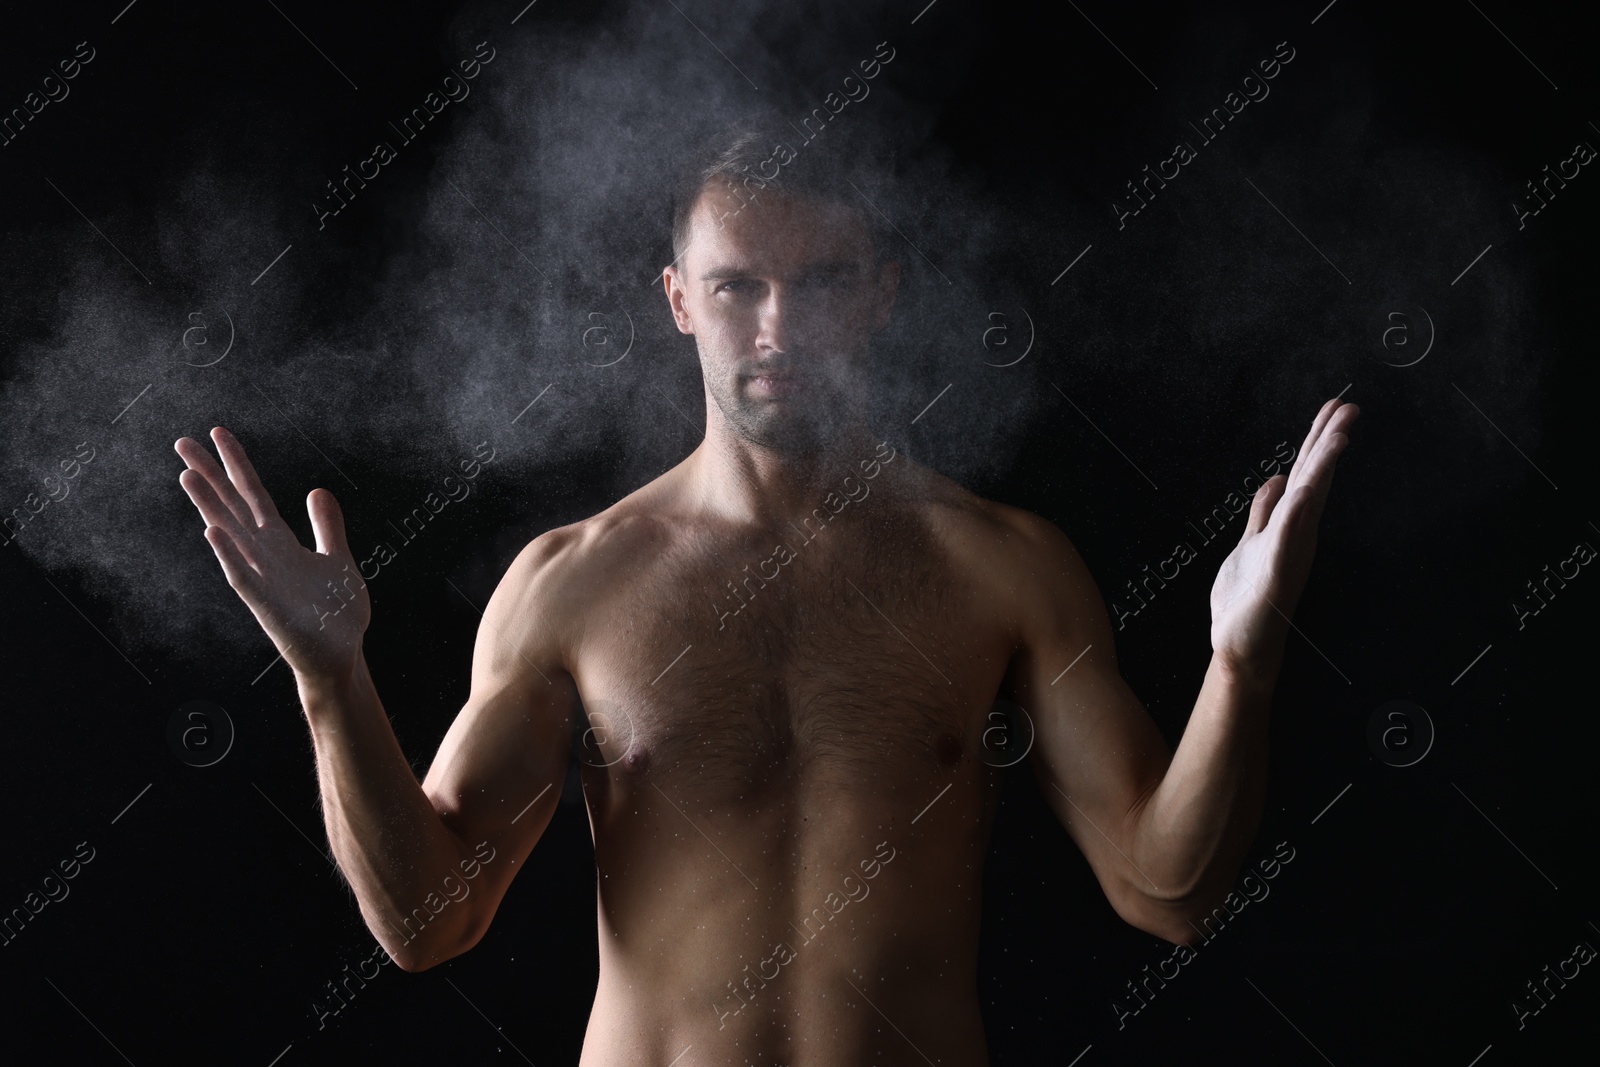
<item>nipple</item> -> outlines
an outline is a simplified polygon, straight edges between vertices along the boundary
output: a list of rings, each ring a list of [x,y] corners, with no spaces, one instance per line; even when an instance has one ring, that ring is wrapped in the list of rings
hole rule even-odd
[[[630,774],[641,775],[648,770],[650,762],[649,752],[646,748],[634,746],[630,748],[620,761],[621,769]]]

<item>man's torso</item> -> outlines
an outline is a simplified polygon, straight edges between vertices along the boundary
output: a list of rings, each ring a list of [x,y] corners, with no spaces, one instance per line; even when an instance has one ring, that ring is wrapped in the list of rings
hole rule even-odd
[[[903,459],[885,465],[865,499],[828,498],[809,523],[769,532],[683,519],[654,485],[581,525],[581,617],[571,613],[564,654],[588,719],[581,773],[596,848],[601,976],[582,1061],[586,1067],[649,1063],[712,1064],[985,1063],[976,992],[976,957],[983,861],[1001,776],[985,731],[1017,639],[1006,609],[1013,594],[982,563],[1005,546],[1004,526],[988,504]]]

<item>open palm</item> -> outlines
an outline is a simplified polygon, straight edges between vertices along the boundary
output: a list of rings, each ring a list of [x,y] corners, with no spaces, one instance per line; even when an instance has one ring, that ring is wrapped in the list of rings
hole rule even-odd
[[[1357,406],[1332,399],[1319,411],[1288,475],[1274,476],[1256,492],[1241,540],[1223,563],[1210,594],[1213,652],[1233,667],[1264,675],[1276,672],[1293,611],[1308,578],[1315,551],[1318,527],[1332,481],[1336,459],[1348,442],[1348,429],[1360,412]]]
[[[230,586],[239,594],[297,676],[327,678],[346,678],[357,660],[362,636],[370,620],[370,602],[346,538],[342,512],[332,492],[318,488],[309,493],[307,506],[316,540],[316,551],[305,548],[280,516],[239,442],[225,428],[215,427],[211,435],[223,465],[201,444],[185,436],[174,444],[187,466],[178,480],[206,522],[205,536],[218,558]]]

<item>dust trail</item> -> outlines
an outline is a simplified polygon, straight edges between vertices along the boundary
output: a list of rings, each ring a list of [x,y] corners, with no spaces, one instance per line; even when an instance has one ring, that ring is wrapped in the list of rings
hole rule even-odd
[[[0,508],[30,515],[5,537],[48,572],[77,571],[113,613],[107,627],[122,647],[200,659],[220,645],[259,646],[253,621],[227,592],[178,481],[172,439],[225,422],[247,442],[281,508],[303,527],[303,493],[323,484],[343,501],[359,559],[485,441],[497,458],[474,492],[535,483],[540,473],[582,457],[603,460],[618,496],[675,463],[698,441],[704,407],[692,341],[673,330],[656,277],[669,258],[669,177],[707,133],[736,121],[756,122],[800,153],[850,153],[870,144],[892,165],[858,193],[898,232],[904,279],[895,322],[879,339],[874,409],[883,434],[960,481],[982,486],[1006,476],[1022,447],[1085,434],[1051,386],[1085,397],[1136,453],[1171,449],[1182,413],[1226,395],[1231,419],[1201,420],[1179,465],[1200,479],[1231,480],[1199,457],[1235,450],[1242,465],[1344,370],[1370,371],[1384,312],[1437,298],[1459,359],[1498,375],[1497,409],[1531,452],[1538,434],[1525,417],[1537,392],[1537,362],[1527,356],[1534,299],[1502,260],[1485,261],[1472,294],[1417,280],[1449,277],[1503,206],[1499,180],[1482,161],[1446,146],[1402,142],[1376,131],[1369,75],[1306,48],[1265,99],[1122,234],[1109,207],[1119,188],[1090,203],[1019,192],[935,140],[943,98],[971,58],[912,32],[899,4],[857,5],[819,17],[777,2],[682,13],[669,3],[635,2],[598,27],[470,12],[439,47],[441,80],[465,57],[494,53],[415,145],[384,129],[422,101],[384,100],[365,136],[303,168],[331,178],[387,140],[398,156],[430,155],[420,197],[382,172],[355,195],[401,216],[336,292],[299,263],[329,253],[326,236],[354,220],[319,216],[321,185],[280,188],[198,155],[180,196],[163,208],[147,286],[114,251],[63,221],[62,242],[82,250],[38,335],[16,344],[0,407]],[[1237,79],[1208,65],[1172,75],[1162,114],[1141,114],[1109,151],[1130,175],[1165,152],[1188,107],[1208,106]],[[1018,168],[1073,166],[1071,150],[1042,127],[1037,142],[1014,146]],[[1355,284],[1343,284],[1257,196],[1247,178],[1308,231]],[[95,450],[58,499],[31,511],[82,442]],[[1436,400],[1421,387],[1396,391],[1394,404],[1420,412]],[[1399,494],[1375,505],[1389,520],[1415,523]],[[1125,471],[1086,473],[1087,485],[1113,491]],[[1288,128],[1311,120],[1317,136],[1289,141]],[[864,83],[861,62],[894,54]],[[1062,280],[1061,268],[1090,243],[1094,247]],[[1093,463],[1061,448],[1061,466]]]

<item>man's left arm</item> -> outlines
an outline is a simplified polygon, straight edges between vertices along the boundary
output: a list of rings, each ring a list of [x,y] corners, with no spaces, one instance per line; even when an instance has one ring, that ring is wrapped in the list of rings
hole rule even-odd
[[[1030,516],[1018,525],[1023,571],[1013,576],[1023,607],[1021,645],[1007,678],[1007,690],[1032,716],[1037,736],[1029,756],[1047,799],[1093,869],[1112,906],[1129,924],[1179,944],[1199,939],[1195,922],[1226,896],[1259,824],[1264,804],[1269,706],[1293,611],[1310,570],[1318,525],[1339,454],[1358,409],[1334,399],[1319,412],[1290,473],[1272,478],[1256,493],[1241,541],[1223,564],[1212,591],[1211,661],[1181,742],[1173,753],[1117,669],[1113,632],[1096,586],[1068,539],[1050,523]]]

